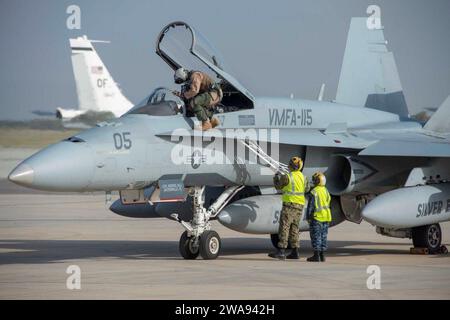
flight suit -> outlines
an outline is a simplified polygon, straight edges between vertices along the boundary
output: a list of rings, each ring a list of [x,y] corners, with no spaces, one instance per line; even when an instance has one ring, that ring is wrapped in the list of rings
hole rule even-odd
[[[190,107],[199,121],[206,121],[212,118],[214,111],[214,106],[220,102],[222,98],[222,91],[219,85],[214,82],[208,74],[198,71],[193,71],[189,73],[189,79],[184,92],[182,92],[183,96],[188,102]]]
[[[283,193],[282,198],[282,208],[280,216],[279,231],[278,235],[279,239],[278,247],[281,249],[286,249],[289,243],[293,249],[298,248],[299,246],[299,226],[305,202],[304,194],[307,187],[306,179],[300,170],[292,171],[287,175],[288,183],[281,189]]]

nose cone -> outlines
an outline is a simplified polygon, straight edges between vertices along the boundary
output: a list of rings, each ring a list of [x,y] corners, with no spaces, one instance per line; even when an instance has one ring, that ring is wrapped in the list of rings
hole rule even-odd
[[[25,186],[31,186],[33,182],[34,176],[34,171],[29,165],[25,163],[21,163],[9,174],[8,179],[13,182],[20,185]]]
[[[218,219],[223,225],[227,226],[231,224],[232,223],[232,219],[230,215],[227,211],[223,211],[218,215]]]
[[[405,203],[402,199],[397,197],[399,193],[397,189],[380,195],[368,203],[363,209],[361,213],[363,219],[372,224],[383,227],[393,227],[397,226],[401,216],[405,211]],[[402,192],[404,190],[399,190]]]
[[[63,141],[50,146],[42,150],[25,160],[14,169],[8,177],[10,181],[20,185],[35,189],[54,191],[71,191],[80,192],[85,191],[91,182],[94,172],[94,154],[90,147],[85,142],[81,143],[75,143],[68,141]]]
[[[380,212],[377,207],[377,205],[375,205],[371,202],[365,206],[361,213],[361,214],[364,219],[365,220],[370,223],[376,225],[379,223],[379,212]]]

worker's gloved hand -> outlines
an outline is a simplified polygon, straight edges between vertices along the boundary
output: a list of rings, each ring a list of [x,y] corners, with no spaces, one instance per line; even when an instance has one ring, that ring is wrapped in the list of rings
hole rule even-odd
[[[277,186],[279,184],[280,178],[280,174],[278,173],[276,173],[273,178],[273,182],[274,186]]]
[[[286,175],[283,174],[279,172],[278,172],[274,175],[273,180],[273,182],[276,189],[282,189],[285,185],[289,184],[288,183]]]

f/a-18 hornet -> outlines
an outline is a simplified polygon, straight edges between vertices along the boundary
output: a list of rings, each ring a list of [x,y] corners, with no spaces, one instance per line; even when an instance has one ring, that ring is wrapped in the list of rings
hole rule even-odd
[[[412,238],[414,246],[438,252],[441,246],[442,233],[439,223],[450,219],[450,98],[446,100],[428,122],[423,124],[410,118],[393,55],[387,48],[382,28],[369,28],[365,18],[352,18],[350,25],[336,97],[332,102],[286,98],[256,97],[228,72],[218,51],[193,27],[183,22],[173,22],[163,28],[156,41],[156,52],[173,71],[181,67],[206,72],[222,86],[223,98],[215,111],[220,123],[218,127],[204,132],[195,130],[196,119],[185,104],[171,89],[160,87],[118,119],[97,126],[45,148],[19,164],[9,176],[10,181],[34,189],[83,192],[104,191],[109,195],[118,190],[121,196],[109,209],[120,215],[139,218],[165,217],[178,222],[185,228],[179,243],[180,254],[187,259],[196,259],[199,254],[205,259],[214,259],[220,254],[221,242],[219,235],[211,227],[211,220],[217,220],[227,228],[246,233],[271,235],[272,242],[276,245],[281,198],[273,186],[273,172],[282,170],[292,155],[301,156],[304,161],[304,174],[309,177],[316,171],[324,171],[332,198],[333,226],[345,220],[358,223],[364,219],[376,227],[376,232],[391,237]],[[299,231],[308,231],[308,222],[303,217]]]

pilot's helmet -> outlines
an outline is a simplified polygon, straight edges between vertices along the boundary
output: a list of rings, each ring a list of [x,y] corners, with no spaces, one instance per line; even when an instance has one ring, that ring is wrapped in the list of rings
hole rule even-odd
[[[174,80],[176,84],[180,84],[186,82],[188,79],[188,73],[190,73],[186,69],[181,67],[176,70],[174,76]]]
[[[303,166],[303,162],[301,158],[296,156],[295,156],[291,158],[289,162],[289,168],[292,172],[293,171],[301,170]]]
[[[312,182],[313,180],[314,185],[325,186],[326,184],[326,179],[325,175],[321,172],[315,172],[312,177]]]

